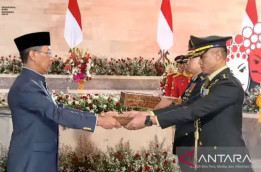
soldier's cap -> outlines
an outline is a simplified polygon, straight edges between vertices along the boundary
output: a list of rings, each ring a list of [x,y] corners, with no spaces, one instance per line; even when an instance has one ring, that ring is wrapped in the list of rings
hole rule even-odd
[[[221,37],[223,36],[218,36],[214,35],[206,37],[197,37],[192,35],[191,34],[190,39],[195,48],[193,53],[192,53],[194,57],[196,57],[201,56],[209,50],[209,49],[219,47],[226,48],[226,44],[227,40],[232,39],[232,37],[231,36]]]
[[[187,58],[191,58],[189,57],[194,58],[193,54],[195,49],[195,47],[191,39],[189,39],[188,46],[188,54],[186,56]]]
[[[175,63],[181,63],[179,64],[186,63],[187,63],[188,59],[188,57],[184,55],[178,55],[180,56],[176,56],[174,60],[177,62]]]
[[[23,35],[14,39],[14,41],[19,51],[20,52],[21,52],[28,48],[38,46],[49,46],[50,44],[50,33],[48,32],[34,32],[36,33],[32,33],[24,35]]]

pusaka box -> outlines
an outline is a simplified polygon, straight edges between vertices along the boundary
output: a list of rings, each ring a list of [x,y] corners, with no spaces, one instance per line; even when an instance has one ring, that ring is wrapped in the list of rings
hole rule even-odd
[[[150,109],[154,109],[159,102],[161,101],[161,98],[162,97],[149,94],[134,93],[128,92],[121,92],[120,103],[125,106],[133,107],[146,108]],[[175,104],[179,104],[180,103],[180,99],[175,98],[171,97],[166,97],[167,99],[172,100]]]

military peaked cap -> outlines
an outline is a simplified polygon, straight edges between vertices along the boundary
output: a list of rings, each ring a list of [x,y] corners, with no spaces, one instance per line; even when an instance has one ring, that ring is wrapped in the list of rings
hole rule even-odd
[[[223,36],[218,36],[214,35],[206,37],[198,37],[191,35],[190,38],[191,41],[194,45],[195,49],[193,53],[193,56],[200,56],[207,52],[207,50],[213,48],[217,47],[221,47],[226,48],[226,44],[227,40],[232,39],[232,37],[231,36],[221,37]]]

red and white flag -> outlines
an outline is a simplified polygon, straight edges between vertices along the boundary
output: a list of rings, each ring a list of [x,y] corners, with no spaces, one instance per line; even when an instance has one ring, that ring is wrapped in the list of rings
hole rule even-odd
[[[77,0],[69,0],[69,3],[68,8],[66,14],[65,29],[64,36],[70,48],[74,48],[76,46],[82,41],[83,37],[82,31],[81,16]]]
[[[253,28],[254,25],[258,22],[258,18],[256,5],[256,1],[254,0],[248,0],[245,12],[244,13],[242,27],[242,29],[247,26]]]
[[[165,52],[170,49],[173,45],[173,37],[172,20],[172,15],[171,11],[170,0],[163,0],[161,6],[161,10],[159,16],[158,27],[157,40],[161,50],[165,50],[163,51]]]

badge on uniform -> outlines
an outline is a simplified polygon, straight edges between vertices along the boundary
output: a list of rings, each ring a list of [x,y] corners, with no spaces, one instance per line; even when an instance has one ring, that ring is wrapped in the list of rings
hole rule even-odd
[[[205,96],[209,94],[209,89],[204,89],[203,92],[203,94],[201,95]]]

